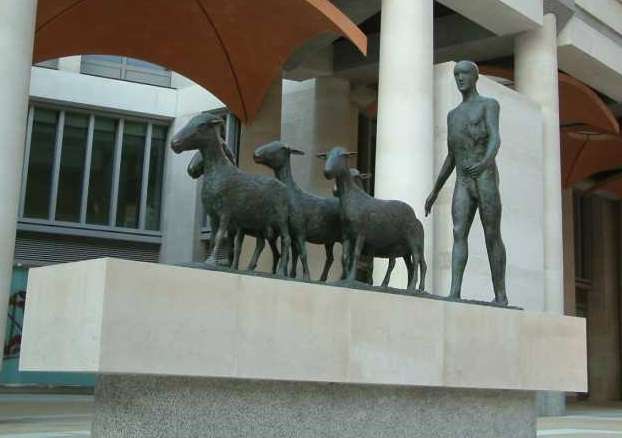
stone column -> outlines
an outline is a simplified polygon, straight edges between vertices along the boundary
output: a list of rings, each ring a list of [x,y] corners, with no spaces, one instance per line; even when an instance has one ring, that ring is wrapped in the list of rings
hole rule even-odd
[[[620,385],[622,380],[620,352],[620,318],[619,297],[620,293],[619,276],[620,258],[619,253],[620,226],[620,210],[615,201],[593,196],[592,201],[592,227],[591,256],[592,287],[587,296],[588,371],[589,400],[595,402],[620,400]]]
[[[529,97],[541,106],[543,121],[544,201],[544,295],[544,311],[563,315],[564,309],[563,270],[562,201],[560,150],[557,47],[556,18],[554,14],[546,14],[541,27],[521,34],[515,38],[515,86],[517,91]],[[561,415],[564,411],[564,393],[542,392],[537,395],[540,415]]]
[[[515,41],[515,84],[517,91],[528,96],[539,104],[542,108],[544,131],[543,145],[544,151],[544,227],[545,311],[559,314],[563,313],[563,252],[562,229],[562,203],[561,180],[559,114],[556,20],[555,14],[546,14],[542,27],[519,35]]]
[[[0,133],[2,133],[2,146],[0,150],[0,237],[0,307],[0,345],[4,345],[4,339],[8,301],[13,266],[17,211],[26,127],[26,123],[36,14],[36,0],[3,0],[0,4],[0,52],[3,56],[0,60],[0,114]]]
[[[426,258],[428,265],[427,289],[433,292],[432,277],[433,232],[431,220],[424,220],[424,205],[433,183],[434,159],[433,92],[434,87],[433,68],[433,0],[383,0],[380,43],[378,105],[378,118],[375,179],[375,196],[384,199],[399,199],[411,205],[424,224],[426,236]],[[405,265],[399,260],[392,278],[392,285],[403,288],[407,281]],[[386,264],[377,261],[374,270],[375,283],[383,278]]]

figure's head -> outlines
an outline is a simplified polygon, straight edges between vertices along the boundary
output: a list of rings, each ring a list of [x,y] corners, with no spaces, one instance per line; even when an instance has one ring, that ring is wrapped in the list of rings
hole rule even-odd
[[[174,136],[171,142],[171,147],[175,153],[179,153],[189,150],[198,149],[206,144],[221,147],[220,140],[220,132],[225,123],[223,119],[215,115],[208,112],[204,112],[195,116],[178,132]]]
[[[323,153],[316,155],[325,161],[324,174],[327,179],[334,179],[339,175],[349,172],[348,167],[347,158],[357,154],[353,152],[347,152],[343,147],[334,147],[327,153]]]
[[[474,62],[464,60],[457,63],[454,68],[454,75],[457,87],[462,92],[475,88],[477,81],[479,77],[479,70],[477,66]]]
[[[291,154],[304,155],[303,151],[289,147],[284,143],[279,141],[276,141],[260,146],[254,150],[253,158],[256,163],[265,165],[273,169],[279,169],[288,163],[288,161]]]

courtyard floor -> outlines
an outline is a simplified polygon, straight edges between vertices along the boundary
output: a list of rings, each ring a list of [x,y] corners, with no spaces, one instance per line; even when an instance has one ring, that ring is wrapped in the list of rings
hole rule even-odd
[[[8,394],[0,394],[0,437],[31,438],[61,438],[88,437],[92,417],[93,399],[90,395],[9,394]],[[567,416],[540,418],[538,422],[538,437],[573,438],[600,438],[622,436],[622,403],[602,405],[592,405],[584,403],[568,404]]]

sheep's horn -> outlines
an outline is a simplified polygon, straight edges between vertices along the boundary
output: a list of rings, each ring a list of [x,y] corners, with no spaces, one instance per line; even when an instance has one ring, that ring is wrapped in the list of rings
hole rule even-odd
[[[301,150],[295,148],[289,147],[287,147],[287,148],[290,153],[290,154],[301,155],[305,155],[305,152]]]

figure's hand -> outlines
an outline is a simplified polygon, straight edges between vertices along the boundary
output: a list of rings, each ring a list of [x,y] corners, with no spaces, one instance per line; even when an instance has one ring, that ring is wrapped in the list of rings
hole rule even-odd
[[[481,162],[469,165],[464,168],[464,170],[467,174],[468,176],[472,177],[476,177],[478,176],[488,167],[489,163],[487,160],[482,160]]]
[[[428,216],[437,197],[437,193],[433,192],[427,197],[425,204],[425,214],[426,218]]]

